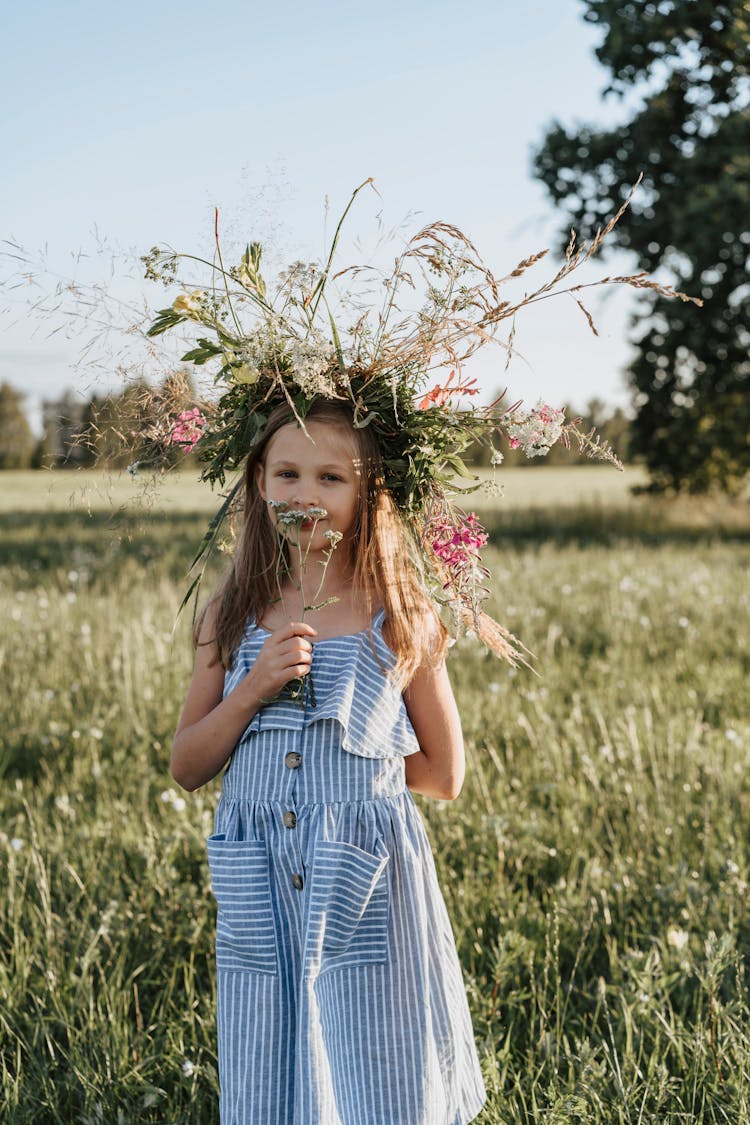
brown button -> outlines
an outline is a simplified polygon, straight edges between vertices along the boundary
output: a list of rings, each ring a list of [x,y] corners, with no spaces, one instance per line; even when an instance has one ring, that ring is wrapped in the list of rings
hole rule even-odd
[[[294,873],[291,878],[292,884],[297,890],[302,890],[304,885],[302,876],[298,873]]]
[[[300,766],[302,759],[301,754],[293,751],[287,753],[285,756],[285,765],[290,768],[297,768]]]
[[[295,828],[297,821],[296,814],[292,811],[286,811],[283,815],[283,822],[286,828]]]

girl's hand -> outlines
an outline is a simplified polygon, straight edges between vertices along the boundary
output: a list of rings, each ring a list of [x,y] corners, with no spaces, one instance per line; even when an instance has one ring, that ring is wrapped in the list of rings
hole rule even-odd
[[[286,684],[309,673],[312,660],[312,644],[308,638],[317,636],[317,630],[305,622],[291,622],[270,634],[264,642],[252,667],[236,690],[256,704],[261,705],[274,698]]]

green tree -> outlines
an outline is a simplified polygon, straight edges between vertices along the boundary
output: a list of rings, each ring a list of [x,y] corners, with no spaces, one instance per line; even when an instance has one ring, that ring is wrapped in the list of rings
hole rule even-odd
[[[630,369],[636,415],[631,427],[631,453],[645,458],[653,490],[738,491],[750,467],[750,274],[750,9],[744,0],[584,0],[584,19],[603,28],[604,37],[596,55],[612,76],[605,94],[624,96],[630,89],[642,98],[627,124],[607,131],[588,124],[572,132],[555,122],[535,157],[535,170],[557,205],[567,212],[562,244],[566,244],[570,226],[588,238],[622,202],[624,192],[643,173],[643,182],[631,206],[612,233],[612,243],[636,253],[642,270],[670,272],[677,288],[705,299],[704,308],[666,300],[646,290],[634,322],[636,355]]]
[[[23,407],[25,395],[6,381],[0,384],[0,469],[22,469],[30,466],[36,443]]]

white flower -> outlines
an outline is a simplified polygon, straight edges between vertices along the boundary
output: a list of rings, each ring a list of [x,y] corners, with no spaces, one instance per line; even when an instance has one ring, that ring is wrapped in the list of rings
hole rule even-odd
[[[10,846],[14,851],[18,851],[22,850],[25,845],[25,841],[22,839],[17,837],[13,837],[10,841]]]
[[[192,1077],[195,1071],[195,1067],[192,1061],[188,1060],[185,1060],[182,1065],[182,1070],[183,1074],[187,1077]]]
[[[179,812],[183,811],[186,807],[186,800],[180,796],[172,789],[162,791],[160,797],[161,801],[166,804],[171,804],[174,809]]]
[[[282,284],[289,284],[291,289],[296,287],[304,299],[312,294],[320,274],[320,268],[314,263],[310,263],[298,260],[290,264],[288,269],[279,273],[279,279]]]
[[[672,927],[667,930],[667,943],[673,948],[678,951],[684,950],[689,944],[690,934],[686,931]]]
[[[336,390],[335,372],[335,353],[331,344],[313,329],[304,340],[290,340],[285,347],[295,381],[306,394],[320,393],[325,394],[335,394]]]
[[[539,400],[533,411],[526,413],[514,413],[506,427],[511,447],[516,448],[521,447],[525,455],[530,458],[547,454],[551,446],[555,444],[562,435],[564,424],[564,410],[551,407]]]
[[[496,466],[502,464],[504,460],[504,456],[500,451],[495,449],[492,454],[491,459],[491,465]]]

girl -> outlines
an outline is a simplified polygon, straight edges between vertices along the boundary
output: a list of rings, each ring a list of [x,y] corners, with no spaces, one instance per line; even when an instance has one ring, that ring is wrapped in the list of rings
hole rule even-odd
[[[452,801],[462,788],[464,753],[460,722],[444,662],[447,634],[421,588],[394,500],[383,484],[384,470],[372,426],[355,429],[350,405],[315,397],[301,429],[288,405],[277,407],[247,459],[244,477],[244,524],[229,574],[196,623],[196,666],[172,746],[171,775],[185,789],[194,790],[216,776],[228,762],[207,855],[218,909],[216,937],[220,1108],[222,1125],[459,1125],[475,1118],[486,1099],[452,929],[439,887],[429,841],[411,792]],[[276,513],[285,508],[326,513],[300,523],[297,552],[275,527]],[[300,676],[314,687],[295,700],[285,686]],[[317,608],[308,609],[302,593],[318,587]]]

